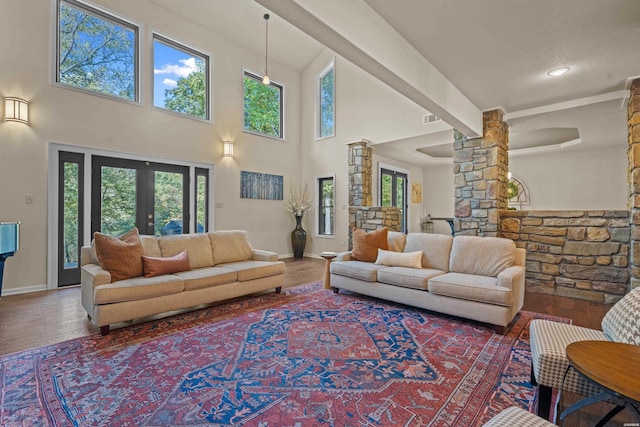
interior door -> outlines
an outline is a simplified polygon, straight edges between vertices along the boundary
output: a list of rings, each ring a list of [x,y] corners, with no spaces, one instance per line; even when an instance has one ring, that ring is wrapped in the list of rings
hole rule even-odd
[[[123,233],[136,226],[141,234],[156,235],[189,233],[189,167],[100,156],[92,156],[92,208],[91,221],[92,233],[96,231],[115,236]]]

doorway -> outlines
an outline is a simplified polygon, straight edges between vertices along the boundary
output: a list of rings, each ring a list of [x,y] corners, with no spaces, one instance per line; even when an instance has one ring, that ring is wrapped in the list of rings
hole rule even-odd
[[[406,234],[408,230],[407,227],[407,219],[408,203],[407,199],[408,173],[381,167],[379,171],[380,183],[379,187],[380,197],[380,206],[385,207],[398,207],[401,212],[401,231]]]

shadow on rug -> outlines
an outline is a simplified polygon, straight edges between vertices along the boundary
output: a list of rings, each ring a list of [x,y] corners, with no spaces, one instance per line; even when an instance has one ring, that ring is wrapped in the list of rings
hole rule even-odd
[[[485,326],[352,294],[334,294],[317,282],[285,290],[282,295],[265,294],[111,332],[108,336],[95,335],[0,357],[1,381],[0,426],[105,426],[248,426],[273,427],[332,426],[479,426],[507,406],[528,407],[535,396],[530,380],[529,322],[535,318],[554,318],[522,311],[504,337]]]

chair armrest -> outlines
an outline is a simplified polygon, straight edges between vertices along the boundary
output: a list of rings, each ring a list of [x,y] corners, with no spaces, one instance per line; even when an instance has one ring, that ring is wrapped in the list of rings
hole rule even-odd
[[[252,260],[261,261],[268,261],[273,262],[278,261],[279,257],[277,253],[275,252],[263,250],[252,249]]]
[[[344,252],[339,252],[334,260],[337,261],[350,261],[351,259],[351,251],[348,251]]]
[[[521,266],[513,266],[506,269],[499,273],[497,277],[499,286],[508,288],[513,290],[515,286],[524,286],[524,282],[525,268]],[[522,284],[520,285],[520,281]]]

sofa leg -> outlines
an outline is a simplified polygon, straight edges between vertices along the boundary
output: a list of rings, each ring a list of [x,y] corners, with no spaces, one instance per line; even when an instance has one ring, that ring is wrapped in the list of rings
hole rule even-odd
[[[338,294],[339,292],[339,288],[333,287],[332,290],[333,288],[333,293]]]
[[[275,293],[278,294],[280,294],[282,290],[282,287],[276,287],[275,289]]]
[[[100,332],[102,336],[105,336],[109,334],[110,330],[110,326],[109,325],[105,325],[100,327]]]
[[[546,420],[549,420],[551,405],[552,392],[552,388],[547,386],[542,385],[538,385],[538,399],[537,410],[536,412],[538,416]]]
[[[504,335],[506,328],[505,326],[493,325],[492,324],[492,329],[494,330],[496,334],[500,335]]]

